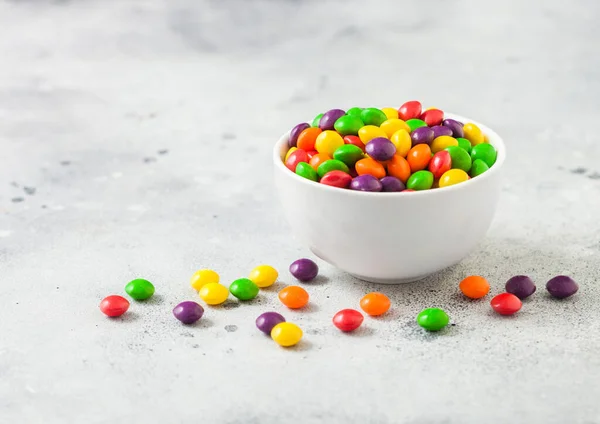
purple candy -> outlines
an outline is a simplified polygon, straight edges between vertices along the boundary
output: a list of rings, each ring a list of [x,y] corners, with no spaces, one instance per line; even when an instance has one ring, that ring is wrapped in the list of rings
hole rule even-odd
[[[340,109],[333,109],[323,114],[320,120],[319,124],[319,128],[324,131],[327,130],[334,130],[334,125],[337,120],[341,117],[345,115],[345,111]]]
[[[431,128],[427,127],[420,127],[411,132],[412,147],[419,144],[426,144],[430,145],[434,139],[434,132]]]
[[[319,268],[316,263],[315,263],[309,259],[303,258],[293,262],[290,266],[290,273],[300,281],[309,281],[316,277],[319,272]]]
[[[291,147],[296,147],[297,145],[297,139],[301,132],[310,127],[311,126],[307,123],[301,123],[297,125],[291,130],[288,143],[290,148]]]
[[[524,299],[530,296],[536,291],[536,287],[533,281],[527,276],[522,275],[518,275],[510,278],[506,283],[505,288],[506,292],[513,294],[521,299]]]
[[[464,138],[463,124],[453,119],[445,119],[442,124],[444,126],[449,128],[452,132],[452,136],[455,138]]]
[[[574,294],[578,291],[579,287],[577,283],[571,278],[563,275],[560,275],[553,278],[546,283],[546,288],[551,295],[556,298],[561,299],[566,298]]]
[[[199,320],[203,316],[204,310],[198,303],[191,301],[185,301],[180,303],[173,309],[173,313],[175,317],[180,321],[185,324],[192,324]]]
[[[378,179],[371,175],[366,174],[357,177],[353,179],[350,185],[351,189],[359,191],[378,192],[382,191],[382,183]]]
[[[365,150],[368,155],[372,158],[378,161],[386,161],[390,159],[395,155],[396,151],[396,147],[391,141],[386,138],[382,137],[378,137],[373,139],[366,144]]]
[[[434,139],[440,136],[452,136],[453,134],[452,130],[450,128],[439,125],[431,127],[433,131],[434,135]]]
[[[280,314],[275,312],[267,312],[260,315],[256,320],[256,325],[259,330],[268,335],[270,335],[272,329],[278,324],[286,321],[284,317]]]
[[[380,179],[382,186],[382,192],[399,192],[405,190],[406,188],[405,184],[399,179],[395,177],[391,176],[387,176]]]

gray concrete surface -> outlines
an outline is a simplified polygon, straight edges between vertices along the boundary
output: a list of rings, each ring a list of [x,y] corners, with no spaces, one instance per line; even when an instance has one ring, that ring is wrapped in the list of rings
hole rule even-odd
[[[600,423],[599,342],[600,174],[597,122],[600,89],[598,21],[600,6],[596,0],[498,1],[321,1],[170,1],[0,1],[0,423],[8,423],[360,423]],[[291,239],[273,192],[269,150],[279,135],[302,118],[330,108],[363,105],[396,106],[412,98],[489,123],[505,137],[509,150],[505,185],[496,220],[481,248],[458,266],[420,283],[396,287],[369,286],[321,263],[323,279],[310,287],[311,305],[306,312],[286,312],[276,300],[276,289],[263,291],[255,302],[208,309],[200,324],[183,328],[170,314],[177,302],[196,297],[187,284],[192,271],[207,266],[219,271],[225,283],[245,274],[256,264],[270,263],[282,271],[278,288],[293,281],[285,269],[292,260],[309,253]],[[496,293],[512,274],[529,273],[538,284],[538,292],[513,319],[492,315],[487,300],[469,303],[456,294],[459,279],[475,272],[488,277]],[[376,288],[393,299],[393,311],[382,319],[367,319],[361,332],[342,336],[329,322],[338,309],[357,306],[360,296]],[[126,317],[109,321],[97,309],[101,297],[118,292],[135,276],[154,281],[158,294],[146,304],[134,303]],[[254,329],[254,318],[266,309],[280,311],[304,328],[305,340],[296,348],[284,351]],[[445,307],[454,323],[443,334],[427,335],[413,321],[419,310],[431,306]],[[582,286],[578,295],[561,303],[546,297],[544,281],[559,273],[571,274]]]

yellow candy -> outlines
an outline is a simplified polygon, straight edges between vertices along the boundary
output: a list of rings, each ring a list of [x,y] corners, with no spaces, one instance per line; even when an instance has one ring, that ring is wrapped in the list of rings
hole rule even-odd
[[[272,267],[268,265],[261,265],[256,267],[250,272],[249,279],[253,281],[257,286],[261,288],[268,287],[274,284],[278,278],[278,274],[277,270]]]
[[[403,120],[397,119],[388,119],[381,124],[380,127],[386,134],[387,138],[390,138],[396,132],[401,129],[403,129],[410,132],[410,128]]]
[[[397,119],[399,115],[398,114],[398,110],[394,108],[382,108],[381,111],[386,115],[388,119]]]
[[[397,150],[397,154],[403,157],[406,157],[408,153],[412,146],[412,141],[410,135],[408,131],[404,129],[400,129],[394,133],[391,137],[391,142],[395,145]]]
[[[292,346],[296,344],[302,339],[303,333],[301,329],[295,324],[288,322],[283,322],[276,325],[271,331],[271,336],[273,340],[281,346],[286,347]]]
[[[229,295],[229,291],[228,288],[218,283],[207,283],[200,289],[199,294],[200,298],[204,300],[208,305],[217,305],[221,304],[226,301]]]
[[[375,138],[382,137],[386,137],[387,139],[387,134],[380,128],[376,126],[370,125],[366,125],[359,129],[358,134],[361,141],[366,144],[370,141]]]
[[[292,153],[296,150],[298,149],[295,147],[291,147],[287,152],[284,159],[284,162],[286,162],[288,158],[291,154]]]
[[[468,174],[464,171],[460,169],[450,169],[443,174],[439,180],[439,187],[441,188],[446,187],[467,181],[469,178]]]
[[[484,134],[484,143],[489,143],[489,138],[487,134]]]
[[[435,138],[431,144],[431,150],[434,154],[448,147],[453,146],[458,146],[458,141],[454,138],[450,136],[440,136]]]
[[[215,271],[207,269],[202,269],[193,274],[191,281],[191,286],[198,292],[205,284],[212,283],[219,283],[219,275]]]
[[[466,123],[463,128],[464,133],[464,137],[470,141],[472,146],[480,144],[484,142],[484,136],[482,132],[479,127],[472,123]]]
[[[335,131],[330,130],[326,130],[317,136],[315,144],[315,150],[320,153],[324,153],[330,155],[328,156],[333,156],[333,152],[339,147],[343,146],[345,144],[343,138]]]

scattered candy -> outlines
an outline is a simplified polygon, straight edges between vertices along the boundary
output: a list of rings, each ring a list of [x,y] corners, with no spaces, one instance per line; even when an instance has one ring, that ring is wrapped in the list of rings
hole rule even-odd
[[[360,306],[363,311],[367,314],[371,316],[378,316],[382,315],[388,311],[391,305],[391,301],[385,294],[377,292],[371,292],[364,296],[360,301]]]
[[[573,295],[578,291],[579,287],[577,283],[570,277],[562,275],[559,275],[549,280],[546,285],[546,288],[550,294],[554,297],[559,299],[563,299],[569,297]]]
[[[280,314],[275,312],[265,312],[257,317],[256,321],[256,325],[259,330],[268,335],[270,335],[274,327],[279,324],[286,321],[284,317]]]
[[[125,290],[127,294],[136,300],[145,300],[151,297],[155,292],[155,288],[152,283],[147,280],[143,279],[134,279],[125,286]]]
[[[349,332],[353,331],[359,327],[362,323],[364,319],[363,315],[359,311],[352,309],[343,309],[335,314],[333,318],[333,324],[339,329],[344,332]]]
[[[207,269],[202,269],[193,274],[191,280],[191,284],[192,288],[198,291],[206,284],[211,283],[219,283],[219,275],[215,271]]]
[[[229,290],[224,285],[217,283],[207,283],[199,290],[199,294],[200,298],[204,300],[208,305],[218,305],[224,303],[227,299],[229,295]]]
[[[99,306],[100,310],[106,315],[110,317],[117,317],[122,315],[129,309],[130,304],[128,300],[121,296],[116,295],[112,295],[107,297],[102,300]]]
[[[259,288],[264,288],[273,285],[276,281],[278,277],[278,273],[276,269],[268,265],[259,265],[250,272],[249,279],[253,281]]]
[[[173,310],[173,316],[184,324],[192,324],[199,320],[203,316],[204,310],[201,305],[195,302],[191,301],[185,301],[178,304]]]
[[[288,347],[292,346],[296,344],[302,339],[303,333],[301,329],[295,324],[287,322],[283,322],[274,326],[271,332],[271,338],[278,344],[283,347]]]
[[[295,261],[290,265],[289,270],[292,275],[298,280],[303,282],[307,282],[313,280],[318,274],[319,269],[317,264],[313,261],[307,258],[303,258]]]
[[[521,301],[518,297],[513,294],[509,293],[501,293],[493,298],[490,303],[494,311],[501,315],[511,315],[517,312],[521,309],[522,305]]]
[[[429,331],[438,331],[442,329],[447,326],[449,322],[449,318],[447,314],[441,309],[437,308],[427,308],[420,312],[417,317],[417,322],[420,326]]]
[[[530,277],[522,275],[518,275],[510,278],[506,283],[505,288],[506,292],[513,294],[522,300],[534,294],[536,290],[536,286]]]
[[[258,295],[259,291],[259,287],[251,280],[247,278],[241,278],[232,282],[228,290],[237,298],[244,301],[254,299]]]
[[[478,299],[483,297],[487,295],[490,290],[490,285],[484,277],[474,275],[467,277],[460,282],[459,288],[464,295],[469,298],[474,299]]]
[[[303,307],[307,304],[309,300],[309,296],[308,292],[301,287],[297,286],[288,286],[283,289],[279,292],[278,296],[281,302],[286,306],[291,309],[298,309]]]

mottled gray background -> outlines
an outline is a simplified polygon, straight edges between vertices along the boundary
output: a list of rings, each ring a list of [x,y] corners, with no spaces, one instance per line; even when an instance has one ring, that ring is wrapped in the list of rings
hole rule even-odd
[[[600,89],[598,18],[598,0],[310,1],[190,0],[0,1],[0,423],[6,423],[337,423],[600,423],[599,289],[597,285],[600,255],[600,149],[597,136]],[[485,122],[505,137],[509,150],[504,189],[496,220],[480,250],[458,266],[419,283],[396,287],[369,286],[321,263],[323,278],[309,287],[312,305],[303,312],[286,312],[276,299],[276,290],[292,280],[286,269],[291,261],[309,253],[291,239],[272,189],[270,151],[279,135],[299,121],[333,107],[392,106],[414,99]],[[226,283],[243,275],[260,262],[279,267],[282,281],[249,304],[210,308],[197,326],[183,327],[170,314],[178,301],[195,298],[188,279],[196,268],[213,267]],[[457,295],[457,281],[473,272],[486,275],[497,293],[511,274],[528,273],[538,282],[538,292],[513,319],[494,316],[486,300],[469,302]],[[373,289],[385,291],[393,300],[393,311],[381,319],[368,319],[356,334],[341,335],[329,321],[340,308],[356,307],[362,294]],[[96,308],[102,296],[121,292],[127,280],[142,276],[156,283],[157,295],[145,304],[135,303],[122,319],[108,320]],[[306,338],[294,349],[282,350],[254,328],[254,318],[264,310],[278,310],[303,327]],[[433,305],[446,308],[454,324],[441,334],[425,334],[413,321],[419,310]],[[557,273],[571,274],[582,286],[576,297],[560,302],[548,298],[542,286]]]

